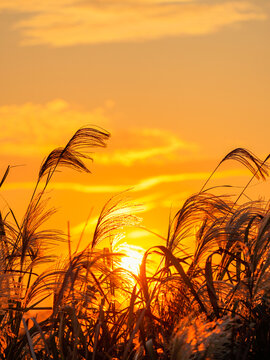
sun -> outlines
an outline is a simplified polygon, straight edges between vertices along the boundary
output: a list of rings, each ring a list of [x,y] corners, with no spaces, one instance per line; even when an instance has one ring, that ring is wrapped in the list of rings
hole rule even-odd
[[[139,246],[131,245],[126,243],[122,243],[122,244],[118,246],[118,251],[124,254],[124,255],[121,259],[120,263],[120,267],[131,272],[135,275],[138,275],[139,273],[140,266],[143,258],[144,250],[144,249]]]

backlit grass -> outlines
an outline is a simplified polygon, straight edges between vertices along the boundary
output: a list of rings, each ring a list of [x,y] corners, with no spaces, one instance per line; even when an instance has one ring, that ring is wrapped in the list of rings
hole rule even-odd
[[[12,209],[0,214],[0,351],[1,359],[89,359],[93,360],[118,359],[166,359],[171,360],[194,359],[270,359],[270,221],[269,202],[245,200],[245,192],[251,181],[267,179],[269,167],[266,160],[262,161],[245,149],[235,149],[220,162],[214,172],[225,161],[234,159],[250,170],[250,182],[244,185],[236,198],[226,195],[226,188],[207,188],[209,178],[201,190],[187,199],[168,224],[168,234],[163,244],[148,249],[141,257],[138,271],[132,271],[132,258],[129,269],[127,255],[122,249],[114,247],[115,239],[120,236],[125,226],[136,226],[138,219],[125,200],[118,196],[111,199],[102,210],[90,241],[84,250],[71,252],[65,263],[47,255],[50,247],[60,242],[67,242],[70,249],[71,238],[56,230],[46,230],[46,220],[55,213],[46,206],[46,189],[58,167],[68,167],[78,171],[89,172],[85,162],[89,157],[87,151],[94,147],[104,147],[110,134],[101,129],[84,127],[78,130],[65,147],[53,150],[41,165],[35,189],[22,220],[18,220]],[[186,238],[193,242],[192,252],[183,245]],[[9,166],[0,183],[0,188],[8,180]],[[43,320],[31,316],[35,312],[43,312]],[[154,255],[155,265],[149,266],[149,260]],[[44,264],[48,265],[46,271],[39,271]],[[102,243],[111,245],[103,248]]]

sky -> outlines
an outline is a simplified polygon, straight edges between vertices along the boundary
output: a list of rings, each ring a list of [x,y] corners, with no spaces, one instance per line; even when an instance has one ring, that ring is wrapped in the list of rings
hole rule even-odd
[[[169,218],[181,205],[187,197],[200,189],[214,167],[228,152],[237,147],[245,147],[264,159],[269,154],[270,112],[270,4],[268,0],[231,1],[219,0],[121,0],[0,0],[0,178],[9,164],[14,166],[1,190],[1,211],[6,213],[9,205],[21,219],[34,187],[41,161],[55,147],[64,145],[78,128],[91,124],[104,128],[112,133],[107,148],[96,151],[90,164],[91,174],[77,174],[68,169],[56,174],[49,188],[50,204],[59,210],[51,221],[52,226],[66,230],[69,221],[74,247],[89,215],[89,226],[94,225],[103,205],[113,196],[129,198],[132,203],[141,204],[139,215],[143,226],[166,237]],[[244,186],[250,177],[242,167],[230,163],[222,166],[210,185],[231,184],[237,186]],[[144,230],[135,229],[128,233],[128,240],[145,247],[160,243],[161,239]],[[260,197],[267,196],[269,186],[255,187]],[[85,244],[90,238],[90,232],[84,239]]]

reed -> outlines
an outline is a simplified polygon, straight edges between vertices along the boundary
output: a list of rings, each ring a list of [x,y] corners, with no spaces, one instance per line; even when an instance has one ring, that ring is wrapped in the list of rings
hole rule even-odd
[[[68,167],[78,171],[89,172],[85,160],[90,158],[88,152],[91,147],[104,147],[110,135],[103,129],[85,127],[78,130],[64,148],[54,149],[41,164],[36,185],[22,221],[18,221],[11,208],[7,214],[0,214],[0,355],[2,359],[54,359],[128,360],[237,359],[265,359],[270,357],[270,212],[269,203],[260,200],[243,202],[247,187],[256,179],[265,180],[268,176],[268,157],[263,161],[245,149],[235,149],[222,159],[201,190],[187,199],[169,222],[167,237],[162,244],[149,249],[145,252],[138,276],[120,267],[121,254],[101,245],[107,239],[112,245],[112,239],[120,234],[124,226],[137,226],[138,220],[127,203],[118,196],[111,199],[102,210],[91,240],[82,251],[75,250],[63,264],[47,254],[48,248],[59,242],[71,242],[70,238],[57,230],[44,230],[44,225],[55,209],[47,209],[46,188],[59,167]],[[215,193],[226,189],[206,188],[211,177],[225,161],[236,160],[251,171],[250,180],[236,197]],[[42,322],[28,316],[29,312],[47,310],[47,316]],[[148,268],[148,260],[153,254],[158,261],[154,270]],[[183,244],[187,238],[194,242],[193,251],[187,251]],[[0,187],[8,180],[10,165],[1,179]],[[40,272],[40,264],[50,265],[46,271]],[[52,299],[51,306],[44,306],[48,297]]]

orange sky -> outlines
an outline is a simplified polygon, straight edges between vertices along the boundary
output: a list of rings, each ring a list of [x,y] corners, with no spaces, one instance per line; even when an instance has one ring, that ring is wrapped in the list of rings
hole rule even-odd
[[[74,243],[90,211],[94,207],[92,218],[93,224],[103,204],[113,195],[129,188],[133,188],[129,195],[135,202],[144,204],[144,211],[139,214],[143,219],[143,225],[165,236],[171,205],[176,209],[188,195],[199,190],[208,174],[226,153],[236,147],[246,147],[263,158],[270,152],[269,140],[270,126],[270,44],[270,6],[267,0],[233,1],[175,0],[124,0],[52,0],[0,0],[0,80],[0,170],[3,174],[8,164],[25,166],[13,168],[0,193],[21,217],[36,179],[39,164],[47,153],[56,146],[63,146],[79,127],[88,124],[96,124],[109,130],[112,135],[107,148],[97,152],[91,165],[92,175],[79,174],[66,170],[56,176],[50,188],[51,204],[60,209],[51,224],[65,230],[69,219]],[[218,179],[211,184],[245,184],[248,178],[242,168],[229,165],[221,168]],[[138,233],[134,231],[131,238],[147,247],[159,240],[144,232],[138,239]],[[1,207],[5,213],[6,206],[3,200]]]

